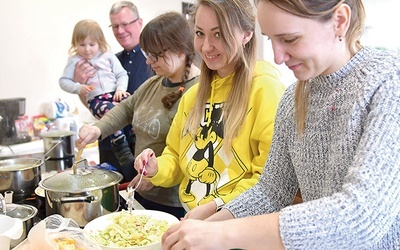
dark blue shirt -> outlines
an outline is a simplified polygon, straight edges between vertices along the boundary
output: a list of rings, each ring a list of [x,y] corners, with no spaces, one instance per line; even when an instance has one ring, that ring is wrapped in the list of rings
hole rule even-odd
[[[140,45],[137,45],[133,50],[129,51],[124,50],[116,54],[117,57],[120,61],[123,67],[127,71],[129,78],[128,89],[127,91],[131,94],[145,81],[153,74],[150,66],[146,65],[146,59],[143,54],[140,48]]]
[[[124,50],[116,54],[117,58],[119,59],[123,67],[127,71],[129,78],[129,80],[127,92],[131,94],[145,81],[151,76],[155,73],[152,71],[150,66],[146,64],[146,59],[143,54],[140,48],[140,45],[137,45],[133,50],[129,51]],[[110,138],[108,137],[99,142],[99,148],[103,150],[111,150]],[[131,125],[129,125],[123,129],[127,138],[129,138],[130,131],[131,129]]]

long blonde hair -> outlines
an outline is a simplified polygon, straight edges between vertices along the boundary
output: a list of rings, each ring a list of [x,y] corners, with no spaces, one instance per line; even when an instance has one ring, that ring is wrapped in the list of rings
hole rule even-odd
[[[319,20],[325,22],[331,19],[335,10],[342,4],[347,4],[351,9],[351,16],[349,28],[344,40],[348,42],[348,48],[351,54],[355,55],[362,47],[360,39],[364,29],[365,19],[365,11],[362,0],[257,0],[257,2],[269,2],[285,11],[297,16]],[[308,106],[308,100],[310,92],[310,85],[309,80],[299,80],[296,87],[295,94],[295,102],[296,124],[299,135],[302,135],[305,127],[305,123]]]
[[[200,5],[207,6],[216,12],[224,48],[228,56],[229,54],[228,62],[237,61],[231,90],[224,105],[223,121],[224,129],[224,143],[227,149],[231,147],[233,139],[238,135],[241,126],[245,121],[248,109],[249,98],[251,89],[253,73],[255,65],[257,50],[255,33],[248,43],[244,46],[235,39],[235,32],[239,30],[246,32],[254,32],[255,28],[256,17],[254,8],[248,0],[234,0],[230,1],[212,0],[198,0],[197,6],[194,10],[194,15]],[[190,113],[184,130],[193,135],[195,134],[204,112],[204,106],[211,94],[211,83],[217,71],[209,69],[206,64],[202,61],[199,86],[194,108]],[[232,53],[236,50],[238,51],[236,54]]]
[[[75,55],[77,54],[77,50],[78,44],[85,40],[87,36],[94,40],[99,44],[99,48],[102,53],[106,52],[109,48],[109,46],[106,41],[105,37],[98,23],[92,20],[87,19],[79,21],[76,25],[75,24],[71,41],[71,46],[69,50],[69,54],[71,55]]]

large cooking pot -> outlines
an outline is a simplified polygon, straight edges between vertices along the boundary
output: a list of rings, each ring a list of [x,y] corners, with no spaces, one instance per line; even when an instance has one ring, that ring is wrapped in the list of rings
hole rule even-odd
[[[13,200],[17,202],[21,201],[33,194],[41,179],[41,172],[40,168],[44,162],[42,159],[36,158],[10,158],[12,159],[0,160],[0,193],[3,193],[8,190],[12,190],[14,192],[13,196]]]
[[[44,150],[47,156],[51,159],[61,159],[69,157],[73,157],[75,153],[74,149],[75,147],[75,143],[74,139],[75,133],[71,131],[54,130],[40,135],[43,140],[44,146]]]
[[[59,214],[66,218],[70,218],[77,222],[80,227],[84,227],[90,221],[102,215],[117,211],[119,210],[120,199],[118,187],[118,183],[124,178],[120,173],[112,171],[93,168],[77,169],[77,174],[74,174],[72,168],[42,180],[38,185],[45,190],[46,215]]]

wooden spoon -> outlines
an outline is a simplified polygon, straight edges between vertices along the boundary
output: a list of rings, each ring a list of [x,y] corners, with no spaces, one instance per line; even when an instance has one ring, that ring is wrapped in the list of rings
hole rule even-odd
[[[75,159],[75,161],[72,167],[73,167],[73,174],[76,174],[77,172],[77,165],[79,161],[81,158],[84,148],[83,148],[79,149],[79,150]]]

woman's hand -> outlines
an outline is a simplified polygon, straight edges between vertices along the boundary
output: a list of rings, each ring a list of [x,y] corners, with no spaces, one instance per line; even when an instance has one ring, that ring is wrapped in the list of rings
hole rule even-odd
[[[139,174],[135,176],[128,185],[128,187],[132,187],[134,188],[136,187],[135,191],[147,191],[153,188],[154,186],[148,179],[142,178],[141,183],[136,188],[137,183],[138,183],[140,178],[140,174]]]
[[[79,136],[77,143],[78,145],[78,149],[80,149],[84,148],[87,144],[95,142],[101,135],[101,131],[98,127],[85,124],[79,129],[78,137]]]
[[[207,218],[216,213],[216,203],[213,201],[212,201],[205,204],[203,204],[192,209],[185,215],[184,219],[196,219],[203,220]]]
[[[222,223],[206,222],[204,221],[188,219],[189,220],[183,220],[179,223],[174,225],[168,229],[166,233],[162,237],[162,248],[165,249],[216,249],[214,250],[223,249],[224,250],[229,248],[224,246],[224,230],[225,229],[221,228]]]
[[[136,158],[134,162],[134,167],[140,175],[143,171],[144,171],[143,175],[147,177],[153,177],[158,171],[158,162],[156,157],[154,151],[148,148],[144,150],[136,157]]]
[[[189,219],[185,219],[169,228],[162,237],[162,245],[163,249],[232,249],[236,248],[241,249],[263,249],[267,250],[271,249],[276,250],[284,249],[280,235],[279,224],[279,213],[267,214],[242,218],[233,219],[233,215],[226,209],[223,209],[214,215],[214,221],[205,221]]]

